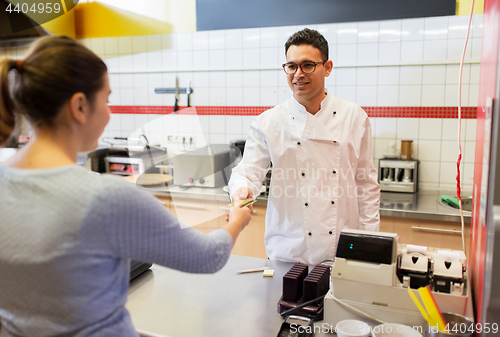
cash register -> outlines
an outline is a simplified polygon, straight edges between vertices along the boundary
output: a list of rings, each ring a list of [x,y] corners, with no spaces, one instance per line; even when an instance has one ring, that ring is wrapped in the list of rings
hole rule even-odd
[[[331,286],[324,300],[324,321],[334,326],[340,321],[347,319],[363,320],[374,327],[384,321],[412,326],[428,326],[409,295],[408,290],[418,294],[418,287],[429,285],[433,296],[442,312],[456,313],[473,320],[473,313],[466,259],[463,252],[433,249],[420,246],[398,245],[398,234],[347,229],[343,229],[340,236],[335,261],[331,273]]]

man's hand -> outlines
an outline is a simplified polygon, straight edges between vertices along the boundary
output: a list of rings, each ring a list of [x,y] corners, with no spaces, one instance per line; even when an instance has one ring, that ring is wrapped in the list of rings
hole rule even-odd
[[[250,189],[245,187],[241,187],[243,188],[240,188],[233,194],[231,198],[232,200],[235,204],[235,206],[241,204],[241,201],[244,200],[253,198],[253,191]],[[251,205],[246,208],[249,208],[250,212],[253,213],[253,205]],[[226,216],[226,222],[229,222],[229,213],[227,213]]]
[[[241,187],[233,194],[231,198],[233,202],[236,202],[238,200],[252,199],[253,197],[253,191],[249,188],[245,187]]]

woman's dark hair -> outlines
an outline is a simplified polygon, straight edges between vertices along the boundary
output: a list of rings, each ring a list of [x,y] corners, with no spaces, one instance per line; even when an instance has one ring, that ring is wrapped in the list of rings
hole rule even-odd
[[[99,57],[80,43],[68,37],[60,36],[51,36],[38,39],[31,47],[23,60],[17,60],[6,58],[0,60],[0,144],[6,143],[14,128],[17,114],[24,114],[34,127],[44,126],[53,127],[55,119],[63,105],[76,93],[81,92],[85,94],[88,100],[92,103],[95,95],[104,86],[104,76],[107,71],[107,67]],[[17,70],[13,77],[9,77],[9,72],[13,69]],[[13,83],[8,82],[13,79]]]
[[[311,45],[316,48],[320,51],[323,57],[323,61],[327,61],[329,54],[328,43],[326,39],[317,31],[306,28],[302,30],[295,33],[291,36],[289,38],[285,44],[285,57],[287,54],[287,52],[290,46],[293,45],[299,46],[300,45]]]

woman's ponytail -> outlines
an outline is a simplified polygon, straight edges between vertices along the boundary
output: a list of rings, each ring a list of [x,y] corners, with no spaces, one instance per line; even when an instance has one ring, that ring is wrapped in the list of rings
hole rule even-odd
[[[23,60],[0,59],[0,146],[6,142],[13,131],[16,121],[16,114],[25,116],[30,123],[32,127],[55,127],[56,118],[61,108],[76,92],[83,92],[92,104],[96,93],[103,87],[107,68],[104,62],[94,53],[78,42],[70,38],[62,36],[46,36],[35,41],[27,52]],[[9,83],[9,71],[16,68],[14,75],[12,83]]]
[[[0,145],[5,144],[9,138],[14,128],[15,124],[15,104],[10,94],[11,89],[9,85],[9,74],[10,70],[15,69],[18,64],[16,60],[12,59],[5,58],[0,60]]]

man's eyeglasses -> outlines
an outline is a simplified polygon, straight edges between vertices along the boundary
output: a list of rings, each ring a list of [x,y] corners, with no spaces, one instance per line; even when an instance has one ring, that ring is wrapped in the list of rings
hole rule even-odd
[[[290,75],[295,74],[299,67],[302,71],[303,73],[308,74],[313,73],[315,70],[317,65],[319,64],[323,64],[327,61],[322,61],[324,62],[305,62],[301,64],[290,63],[286,63],[282,65],[285,72],[285,73]]]

